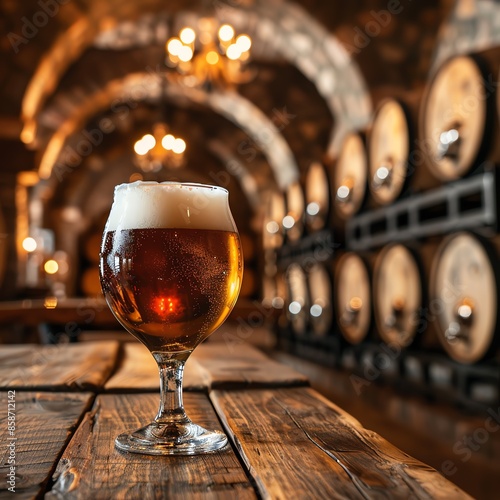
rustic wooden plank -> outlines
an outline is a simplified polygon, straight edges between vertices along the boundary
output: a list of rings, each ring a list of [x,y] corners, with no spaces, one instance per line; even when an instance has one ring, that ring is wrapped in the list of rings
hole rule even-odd
[[[111,392],[142,392],[159,391],[159,375],[157,365],[152,355],[144,345],[137,342],[129,343],[123,345],[123,355],[116,371],[105,384],[105,390]],[[186,364],[184,379],[184,389],[195,391],[206,391],[208,387],[207,375],[205,371],[193,357],[192,355]]]
[[[247,343],[243,342],[236,344],[224,342],[204,342],[193,353],[193,357],[207,373],[208,383],[211,389],[274,387],[301,386],[308,385],[308,378],[292,368],[279,363],[271,359],[258,349]]]
[[[15,301],[6,301],[0,302],[0,324],[7,324],[18,323],[35,326],[41,323],[58,324],[62,325],[75,324],[79,327],[97,326],[120,329],[121,327],[107,305],[104,298],[69,298],[61,299],[54,303],[47,304],[45,299],[27,299]],[[76,331],[76,326],[70,329]]]
[[[114,449],[115,436],[125,430],[132,430],[149,422],[157,412],[158,396],[151,394],[118,395],[105,394],[98,397],[92,411],[87,414],[64,453],[57,467],[51,491],[46,494],[45,499],[116,498],[204,498],[256,498],[255,493],[238,459],[230,447],[223,451],[197,456],[173,456],[161,457],[127,453],[123,454]],[[220,429],[220,424],[207,396],[199,393],[187,393],[185,397],[186,410],[194,421],[209,428]]]
[[[210,397],[228,433],[259,488],[262,497],[279,498],[423,498],[458,499],[470,497],[430,467],[403,453],[374,432],[364,429],[359,422],[310,388],[283,388],[272,390],[237,391],[212,391]]]
[[[81,417],[90,405],[93,395],[88,393],[62,393],[24,392],[14,391],[15,410],[9,409],[15,413],[15,428],[13,437],[8,430],[8,411],[8,402],[12,403],[12,392],[0,391],[0,442],[2,446],[0,470],[0,497],[3,498],[12,493],[6,480],[11,465],[15,467],[15,498],[34,498],[43,493],[45,487],[55,468],[60,455]],[[15,459],[15,464],[8,464],[11,458]],[[13,441],[13,448],[9,447]]]
[[[256,348],[246,343],[242,343],[233,351],[225,342],[205,342],[196,348],[186,365],[184,384],[185,390],[204,391],[216,388],[274,387],[285,386],[302,386],[307,385],[307,378],[291,368],[273,361]],[[105,390],[111,392],[146,392],[159,390],[159,377],[155,361],[149,352],[141,343],[129,343],[124,345],[124,355],[117,370],[105,385]]]
[[[116,365],[119,352],[119,342],[92,342],[80,344],[37,345],[31,344],[2,346],[0,353],[0,387],[22,390],[29,389],[62,391],[73,390],[95,390],[102,387]]]

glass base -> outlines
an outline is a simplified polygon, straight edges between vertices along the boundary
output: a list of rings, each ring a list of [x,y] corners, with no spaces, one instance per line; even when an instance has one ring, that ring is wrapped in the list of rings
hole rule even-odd
[[[191,422],[183,424],[179,424],[152,422],[152,423],[129,434],[125,433],[119,435],[115,440],[115,446],[119,451],[152,455],[192,455],[217,451],[226,446],[228,442],[226,435],[219,431],[210,431]]]

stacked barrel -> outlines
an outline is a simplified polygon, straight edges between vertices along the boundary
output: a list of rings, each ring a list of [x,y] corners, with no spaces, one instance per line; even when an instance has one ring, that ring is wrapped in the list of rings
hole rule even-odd
[[[500,48],[481,53],[456,56],[444,62],[429,80],[427,87],[420,93],[386,95],[377,102],[370,127],[346,133],[336,157],[322,164],[314,161],[301,182],[294,182],[285,192],[272,194],[264,226],[266,261],[265,280],[281,282],[266,290],[266,305],[280,308],[279,334],[297,354],[334,347],[337,361],[342,362],[343,352],[360,352],[385,346],[398,354],[399,376],[414,376],[414,362],[432,353],[459,366],[489,366],[499,360],[499,241],[495,200],[488,206],[488,190],[462,196],[468,185],[495,182],[500,163],[499,119],[500,95],[497,89],[500,61]],[[344,227],[365,214],[379,211],[388,213],[420,200],[449,195],[451,201],[439,208],[401,213],[392,228],[382,224],[376,230],[378,235],[390,234],[391,238],[359,238],[367,243],[351,248]],[[494,206],[490,217],[457,230],[456,217],[487,211]],[[411,235],[415,217],[429,220],[422,234]],[[331,246],[325,251],[325,241]]]

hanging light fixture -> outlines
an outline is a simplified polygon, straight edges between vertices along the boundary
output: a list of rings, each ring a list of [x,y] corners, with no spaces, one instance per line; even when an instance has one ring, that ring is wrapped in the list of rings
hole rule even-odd
[[[237,35],[234,28],[229,24],[218,25],[214,18],[203,18],[199,20],[197,29],[187,26],[181,29],[178,36],[170,38],[166,43],[167,65],[177,69],[177,77],[184,84],[191,87],[202,87],[209,90],[215,87],[223,88],[248,81],[252,76],[246,65],[249,59],[252,42],[249,36],[245,34]]]
[[[136,141],[134,145],[135,159],[137,166],[144,172],[157,172],[164,167],[169,168],[178,168],[182,167],[184,160],[184,153],[186,149],[186,143],[181,137],[176,137],[170,133],[166,124],[162,123],[158,123],[154,125],[152,133],[145,134],[142,138]]]

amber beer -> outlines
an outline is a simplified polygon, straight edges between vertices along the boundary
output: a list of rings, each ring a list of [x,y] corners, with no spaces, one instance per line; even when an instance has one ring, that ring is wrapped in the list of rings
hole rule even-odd
[[[191,350],[220,326],[232,309],[239,293],[243,268],[240,241],[231,216],[225,208],[226,198],[216,191],[201,192],[171,183],[143,183],[126,184],[128,190],[126,206],[120,203],[119,187],[115,193],[115,201],[104,233],[101,251],[101,285],[108,304],[121,324],[152,351],[182,351]]]

